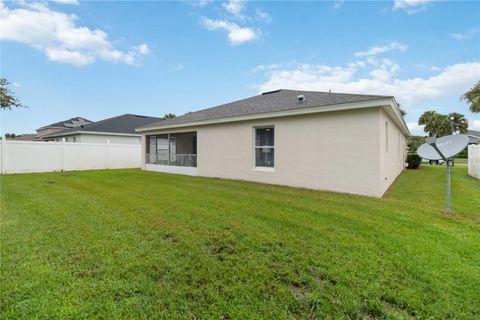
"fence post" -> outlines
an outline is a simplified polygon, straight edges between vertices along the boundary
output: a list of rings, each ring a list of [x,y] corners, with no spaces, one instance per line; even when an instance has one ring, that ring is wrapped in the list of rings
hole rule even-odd
[[[65,157],[64,152],[65,154],[65,138],[62,138],[61,149],[61,171],[63,172],[65,168],[65,164],[64,163],[65,159],[64,159]]]
[[[1,167],[0,172],[1,174],[5,174],[7,170],[6,169],[6,159],[7,145],[6,138],[2,138],[1,143]]]

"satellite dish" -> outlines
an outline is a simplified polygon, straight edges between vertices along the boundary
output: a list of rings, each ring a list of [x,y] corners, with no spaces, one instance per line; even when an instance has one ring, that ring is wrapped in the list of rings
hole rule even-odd
[[[450,158],[460,152],[468,146],[469,140],[468,136],[460,134],[456,135],[450,135],[446,136],[436,139],[427,139],[427,143],[425,143],[418,148],[417,153],[420,156],[425,159],[432,160],[447,160],[443,158]]]

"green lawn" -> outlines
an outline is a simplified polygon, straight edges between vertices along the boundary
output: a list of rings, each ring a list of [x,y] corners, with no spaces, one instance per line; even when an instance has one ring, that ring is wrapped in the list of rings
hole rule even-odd
[[[454,167],[452,203],[456,215],[447,216],[440,213],[444,206],[444,166],[423,166],[418,170],[406,171],[382,199],[243,182],[126,170],[10,175],[1,177],[1,278],[0,307],[2,319],[63,318],[186,318],[245,319],[276,318],[437,318],[480,319],[480,181],[467,177],[465,167]]]

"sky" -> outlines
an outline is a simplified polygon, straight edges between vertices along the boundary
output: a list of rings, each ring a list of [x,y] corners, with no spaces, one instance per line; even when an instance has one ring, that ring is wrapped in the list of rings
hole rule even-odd
[[[179,115],[252,96],[275,89],[293,89],[389,95],[393,95],[407,113],[406,120],[412,134],[423,134],[422,128],[417,125],[418,118],[425,110],[435,110],[442,113],[459,112],[468,118],[470,129],[480,130],[480,114],[472,114],[460,97],[480,79],[480,1],[437,2],[426,0],[362,1],[277,1],[255,2],[234,0],[226,1],[79,1],[75,0],[37,1],[1,1],[0,38],[1,49],[0,74],[11,82],[10,88],[28,108],[1,111],[1,133],[34,133],[36,128],[69,118],[79,116],[95,121],[126,113],[156,116],[172,113]]]

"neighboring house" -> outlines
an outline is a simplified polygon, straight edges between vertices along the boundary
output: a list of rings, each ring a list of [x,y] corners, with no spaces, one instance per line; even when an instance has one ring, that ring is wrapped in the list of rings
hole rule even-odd
[[[277,90],[259,95],[144,126],[137,129],[142,135],[143,158],[142,163],[145,170],[244,180],[381,197],[405,167],[407,138],[410,134],[393,96],[382,96],[286,90]]]
[[[480,144],[480,131],[468,130],[466,135],[467,135],[469,139],[469,144]]]
[[[34,141],[37,136],[37,134],[22,134],[20,135],[19,135],[14,138],[7,138],[7,140],[24,141]]]
[[[80,127],[93,122],[89,120],[81,117],[75,117],[70,119],[54,123],[40,128],[36,130],[37,134],[34,140],[42,140],[42,137],[50,134],[63,131],[68,129]]]
[[[77,127],[46,135],[41,138],[45,141],[62,141],[64,138],[66,142],[99,143],[106,143],[108,142],[118,144],[136,144],[140,143],[141,135],[135,131],[135,128],[155,122],[159,122],[163,120],[163,118],[143,116],[141,115],[125,114],[122,115],[95,122],[93,122]]]

